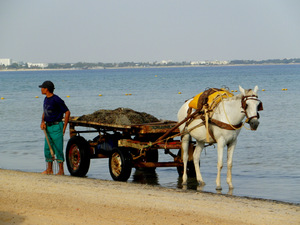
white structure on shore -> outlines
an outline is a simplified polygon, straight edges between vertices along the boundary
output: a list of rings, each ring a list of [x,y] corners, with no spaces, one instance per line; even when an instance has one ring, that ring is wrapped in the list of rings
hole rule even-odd
[[[1,58],[3,59],[0,59],[0,65],[9,66],[12,64],[12,59],[5,58]]]
[[[28,61],[27,66],[28,64],[28,68],[36,67],[43,68],[48,67],[48,64],[46,63],[29,63]]]
[[[192,60],[191,65],[226,65],[230,63],[227,61],[220,61],[216,60],[214,61],[193,61]]]
[[[166,65],[167,65],[167,64],[172,62],[172,60],[163,60],[158,64]]]

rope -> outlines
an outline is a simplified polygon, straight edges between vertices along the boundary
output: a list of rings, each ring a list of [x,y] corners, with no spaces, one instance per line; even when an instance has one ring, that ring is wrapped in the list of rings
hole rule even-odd
[[[252,130],[251,129],[245,126],[245,122],[244,121],[243,126],[244,128],[248,130]]]
[[[180,132],[176,134],[161,140],[153,142],[151,142],[146,146],[139,150],[141,150],[142,151],[151,148],[152,146],[161,142],[165,142],[165,148],[169,139],[172,139],[178,136],[182,136],[189,133],[193,130],[204,125],[203,123],[199,123],[199,124],[193,127],[182,132]],[[141,155],[137,157],[136,158],[142,157],[141,156]]]
[[[207,108],[205,111],[205,121],[191,128],[179,133],[163,139],[159,139],[153,143],[151,142],[146,146],[140,149],[142,153],[143,152],[144,152],[151,148],[152,146],[161,142],[165,142],[165,149],[169,139],[172,139],[178,136],[183,136],[188,133],[189,133],[193,130],[204,125],[206,123],[207,125],[208,121],[208,115],[210,112],[212,116],[213,115],[215,111],[217,104],[216,103],[219,97],[221,100],[224,112],[225,115],[228,122],[228,123],[233,130],[238,130],[242,128],[243,127],[248,130],[252,130],[245,126],[245,122],[243,122],[241,127],[237,128],[232,125],[230,121],[226,112],[224,103],[223,96],[227,96],[227,98],[232,97],[227,93],[229,93],[227,89],[223,88],[221,89],[226,92],[224,93],[216,96],[216,97],[211,104],[212,108],[208,110]],[[140,155],[135,158],[138,158],[145,154],[140,154]],[[212,88],[213,90],[217,91],[219,91],[213,88]],[[207,146],[212,145],[214,144],[210,144]],[[206,127],[207,127],[208,130],[208,124]],[[207,137],[206,137],[207,139],[209,138]]]
[[[213,101],[211,105],[214,106],[213,109],[205,110],[206,122],[207,124],[208,122],[208,115],[211,111],[213,115],[216,108],[216,105],[215,103],[219,97],[221,100],[223,104],[224,112],[228,121],[230,126],[235,130],[241,128],[236,128],[230,123],[227,115],[225,109],[223,99],[223,95],[225,95],[228,97],[226,98],[231,97],[228,94],[228,90],[224,88],[221,89],[224,91],[225,91],[225,93],[218,95]],[[175,137],[179,136],[183,136],[188,133],[189,133],[193,130],[204,125],[204,123],[199,123],[199,124],[189,129],[187,129],[184,131],[169,137],[162,139],[157,139],[159,140],[152,143],[151,143],[145,147],[140,150],[150,148],[154,145],[161,142],[166,142],[165,147],[169,139],[173,139]],[[218,90],[213,88],[211,88],[217,92]],[[208,128],[208,124],[206,127]]]

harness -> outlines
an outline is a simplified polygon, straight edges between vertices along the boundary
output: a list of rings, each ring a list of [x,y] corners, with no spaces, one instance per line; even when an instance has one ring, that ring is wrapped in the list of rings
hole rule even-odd
[[[233,125],[229,122],[228,117],[227,119],[229,123],[225,123],[221,121],[212,118],[215,108],[222,102],[224,105],[223,100],[224,96],[230,97],[234,96],[230,93],[228,91],[216,96],[213,100],[212,103],[208,104],[208,98],[212,93],[217,92],[221,90],[224,91],[224,89],[219,89],[211,88],[204,92],[203,91],[204,99],[197,101],[203,103],[200,110],[199,108],[192,114],[193,107],[189,107],[185,121],[186,121],[185,128],[195,119],[200,119],[204,122],[202,122],[196,126],[189,130],[190,131],[196,128],[201,126],[205,126],[207,131],[206,132],[206,139],[209,143],[209,135],[213,140],[216,144],[216,140],[214,136],[210,125],[214,125],[227,130],[238,130],[243,126],[243,122],[239,123],[240,124]],[[261,101],[259,100],[257,95],[248,95],[242,97],[241,102],[241,106],[243,110],[242,112],[245,113],[246,118],[247,118],[245,122],[248,123],[254,118],[259,119],[259,114],[255,115],[256,116],[249,117],[247,113],[247,106],[246,102],[249,100],[254,100],[259,101],[257,112],[263,110],[263,106]],[[224,110],[226,117],[227,117],[226,112]],[[228,93],[231,95],[229,96]]]
[[[242,112],[245,113],[247,119],[246,120],[247,124],[248,123],[252,120],[251,119],[255,118],[259,119],[259,113],[257,113],[257,115],[250,117],[248,116],[247,111],[246,112],[247,106],[246,101],[249,100],[255,100],[260,102],[258,106],[257,112],[258,111],[262,111],[263,109],[263,105],[261,101],[259,100],[257,95],[251,95],[247,96],[243,96],[242,101],[241,99],[241,104],[244,111]]]

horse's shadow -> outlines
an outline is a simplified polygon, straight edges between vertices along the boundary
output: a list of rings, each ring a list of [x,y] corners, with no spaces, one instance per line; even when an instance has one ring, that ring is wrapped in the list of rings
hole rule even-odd
[[[201,192],[206,192],[206,193],[210,192],[211,193],[222,194],[233,195],[233,189],[229,189],[227,193],[223,192],[225,191],[222,192],[222,190],[215,190],[215,192],[205,191],[205,185],[199,185],[198,181],[197,181],[196,177],[189,177],[186,185],[182,185],[182,178],[180,175],[177,180],[177,188],[184,190],[193,190]]]
[[[203,186],[201,186],[198,183],[196,179],[196,177],[189,177],[187,181],[187,184],[186,185],[182,185],[182,176],[179,176],[177,180],[177,188],[185,190],[198,190],[200,186],[203,188]]]

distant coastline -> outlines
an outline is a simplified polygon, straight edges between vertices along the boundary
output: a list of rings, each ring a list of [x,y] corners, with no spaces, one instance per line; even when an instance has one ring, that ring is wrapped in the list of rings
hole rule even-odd
[[[89,69],[93,70],[98,69],[115,69],[154,68],[164,68],[187,67],[211,67],[234,66],[241,66],[274,65],[289,65],[300,64],[300,58],[286,58],[282,59],[278,59],[256,60],[234,60],[228,61],[216,60],[190,61],[174,62],[171,60],[166,60],[150,62],[130,62],[108,63],[99,62],[95,63],[86,62],[68,63],[42,63],[20,62],[15,62],[11,59],[0,59],[0,71],[21,71],[62,70],[85,70]]]
[[[232,64],[212,65],[172,65],[142,66],[125,66],[121,67],[117,66],[113,67],[97,67],[77,68],[0,68],[0,72],[21,71],[67,71],[88,70],[93,70],[114,69],[132,69],[163,68],[195,68],[216,67],[220,67],[247,66],[260,66],[281,65],[300,65],[300,61],[296,63],[268,63],[248,64]]]

